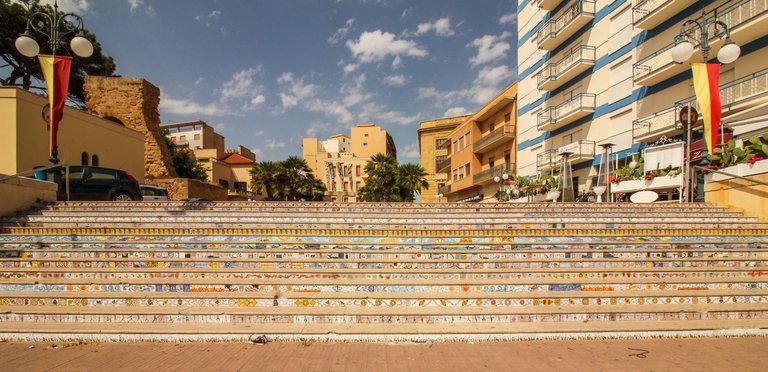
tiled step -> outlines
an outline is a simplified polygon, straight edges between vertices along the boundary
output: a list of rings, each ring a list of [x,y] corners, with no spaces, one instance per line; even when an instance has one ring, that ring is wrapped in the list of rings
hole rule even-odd
[[[715,330],[736,330],[768,328],[768,319],[673,320],[650,322],[646,320],[626,321],[605,321],[601,318],[582,322],[529,322],[495,323],[431,324],[339,324],[305,323],[283,324],[266,323],[262,324],[194,324],[172,323],[140,323],[131,321],[108,323],[93,322],[61,323],[0,322],[0,333],[12,334],[29,332],[67,337],[78,336],[98,340],[113,339],[156,340],[155,335],[163,335],[173,340],[247,340],[250,335],[264,334],[274,339],[296,340],[310,338],[322,340],[409,340],[432,336],[447,340],[469,340],[489,337],[496,339],[521,337],[530,338],[536,335],[583,334],[587,337],[598,337],[602,333],[637,332],[673,332],[684,335],[688,332]]]

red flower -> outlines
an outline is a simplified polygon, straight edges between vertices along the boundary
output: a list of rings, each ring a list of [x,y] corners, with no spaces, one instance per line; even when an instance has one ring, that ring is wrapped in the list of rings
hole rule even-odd
[[[765,160],[765,158],[761,156],[757,155],[756,155],[752,157],[746,162],[753,164],[758,161]]]

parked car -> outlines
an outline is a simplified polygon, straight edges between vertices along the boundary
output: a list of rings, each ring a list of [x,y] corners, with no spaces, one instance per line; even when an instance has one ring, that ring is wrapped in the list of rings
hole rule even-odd
[[[139,201],[143,200],[138,181],[129,173],[123,170],[102,167],[86,166],[69,166],[69,184],[70,200],[90,200]],[[65,167],[47,170],[47,179],[59,184],[58,200],[66,200],[66,184],[64,180]]]
[[[141,192],[144,201],[169,201],[167,189],[161,187],[150,185],[140,185]]]

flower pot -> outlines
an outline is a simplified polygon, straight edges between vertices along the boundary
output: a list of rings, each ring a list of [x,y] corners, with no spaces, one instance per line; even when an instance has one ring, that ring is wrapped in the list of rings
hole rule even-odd
[[[638,180],[633,180],[623,181],[616,184],[612,184],[611,189],[611,193],[619,193],[632,192],[639,191],[644,189],[646,185],[646,181],[642,179]]]
[[[646,186],[646,189],[660,189],[679,188],[683,186],[683,175],[681,174],[674,177],[664,176],[656,177],[649,181]]]

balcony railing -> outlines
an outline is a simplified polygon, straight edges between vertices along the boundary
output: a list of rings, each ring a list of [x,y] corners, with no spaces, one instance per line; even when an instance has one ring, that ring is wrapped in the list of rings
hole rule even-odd
[[[675,121],[676,111],[674,106],[633,121],[633,142],[649,142],[654,141],[664,135],[671,137],[682,133],[681,129],[675,127]]]
[[[594,159],[596,146],[595,141],[587,140],[580,140],[570,144],[560,147],[557,152],[558,155],[561,155],[566,152],[570,152],[569,161],[573,164],[579,163],[585,161]]]
[[[768,102],[768,69],[764,69],[719,86],[722,108],[722,116],[725,117],[731,114],[757,105],[764,102]],[[663,135],[668,136],[676,135],[682,132],[677,114],[683,106],[690,104],[699,112],[699,108],[695,96],[691,96],[677,102],[674,106],[644,117],[633,122],[633,141],[649,142],[657,139]]]
[[[537,6],[542,9],[550,11],[556,8],[562,1],[563,0],[537,0]]]
[[[537,75],[537,83],[540,90],[553,90],[571,79],[577,75],[585,71],[595,64],[596,56],[596,49],[592,46],[582,45],[569,52],[559,62],[547,64]]]
[[[561,157],[556,149],[548,150],[541,153],[537,154],[536,164],[539,171],[546,171],[554,169],[558,167]]]
[[[671,17],[677,14],[682,10],[694,3],[697,0],[641,0],[632,8],[633,24],[636,28],[647,29],[652,29]]]
[[[592,20],[595,15],[595,0],[578,0],[559,13],[554,18],[547,21],[537,33],[537,43],[539,48],[547,50],[552,50],[560,44],[577,30]]]
[[[515,134],[514,126],[510,124],[505,124],[500,127],[495,129],[487,135],[481,138],[474,143],[473,149],[474,153],[482,153],[487,150],[493,148],[514,138]]]
[[[495,176],[500,176],[505,173],[509,174],[508,173],[509,171],[506,164],[500,164],[485,170],[478,173],[473,176],[473,184],[486,184],[494,182],[493,180]]]
[[[729,27],[733,38],[743,45],[765,35],[764,28],[760,21],[768,15],[768,0],[740,0],[719,11],[717,16],[719,21],[726,23]],[[689,68],[688,64],[677,64],[672,60],[670,50],[675,46],[673,42],[641,60],[633,65],[633,77],[636,84],[644,86],[651,86],[684,71]],[[713,32],[709,42],[712,49],[710,55],[715,56],[724,42],[722,38],[715,37]],[[700,44],[695,44],[694,58],[700,58]],[[695,33],[694,40],[700,40],[700,30],[696,27],[691,30]]]
[[[446,158],[446,159],[440,161],[436,163],[436,173],[442,173],[450,169],[451,164],[451,160],[450,158]]]
[[[537,115],[537,128],[541,131],[551,131],[585,116],[589,115],[595,111],[596,103],[596,95],[589,93],[581,93],[569,99],[554,107],[546,108]]]
[[[443,194],[444,196],[450,193],[451,191],[451,185],[446,185],[438,188],[438,192],[439,194]]]

